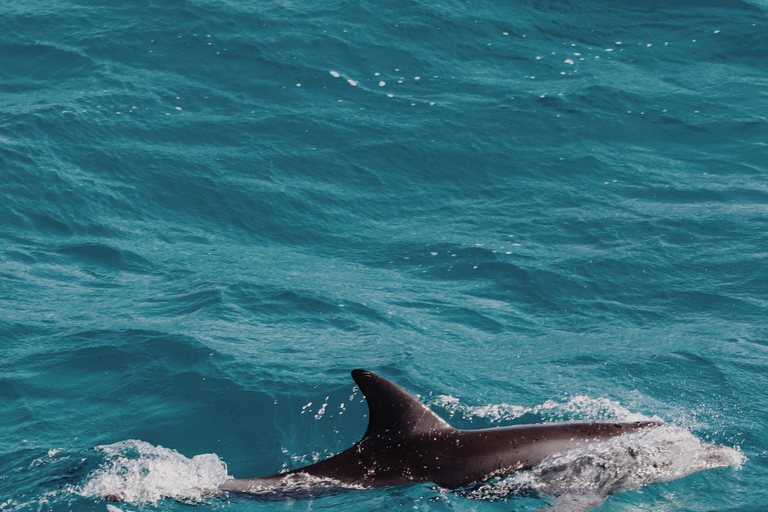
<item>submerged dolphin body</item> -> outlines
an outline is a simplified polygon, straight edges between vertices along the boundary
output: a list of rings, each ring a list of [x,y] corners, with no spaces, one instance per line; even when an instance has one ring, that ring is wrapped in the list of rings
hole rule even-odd
[[[477,430],[461,430],[452,427],[406,391],[383,377],[364,370],[353,370],[352,377],[365,396],[369,409],[369,424],[363,439],[347,450],[320,462],[288,472],[262,478],[226,480],[219,488],[225,491],[259,493],[283,487],[293,478],[305,475],[327,482],[335,482],[354,487],[380,487],[419,482],[433,482],[444,488],[455,489],[498,476],[503,477],[517,471],[531,468],[548,456],[660,423],[651,421],[625,423],[607,422],[565,422],[531,425],[523,425]]]

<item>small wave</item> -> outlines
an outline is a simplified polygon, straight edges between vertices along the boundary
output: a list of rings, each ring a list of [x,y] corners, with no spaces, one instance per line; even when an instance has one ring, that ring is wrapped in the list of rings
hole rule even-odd
[[[663,425],[614,438],[546,458],[530,471],[522,472],[484,484],[464,493],[469,498],[493,501],[532,492],[542,495],[557,496],[553,510],[574,512],[585,511],[598,506],[610,495],[656,483],[678,479],[699,471],[725,467],[741,468],[747,459],[741,452],[729,447],[703,443],[686,429],[672,425]]]
[[[458,415],[464,419],[483,418],[495,423],[513,421],[527,414],[539,415],[546,421],[578,420],[583,421],[623,421],[627,422],[660,419],[656,417],[650,418],[642,414],[632,412],[618,403],[605,398],[594,398],[582,395],[575,396],[564,402],[549,400],[540,405],[529,407],[505,403],[474,406],[462,404],[458,398],[448,395],[440,395],[432,400],[433,404],[446,410],[451,417]]]
[[[658,416],[649,417],[640,413],[634,413],[619,403],[605,398],[594,398],[582,395],[577,395],[564,402],[549,400],[538,406],[532,408],[533,413],[542,415],[551,421],[571,420],[592,421],[616,421],[629,422],[651,420],[659,420]]]
[[[153,264],[136,253],[128,250],[114,248],[108,245],[96,243],[81,244],[64,246],[58,249],[59,253],[75,261],[84,266],[95,266],[110,270],[118,270],[137,273],[151,273]]]
[[[210,497],[219,494],[218,486],[227,479],[227,466],[216,454],[201,454],[190,459],[173,450],[137,440],[126,440],[114,444],[98,446],[96,449],[104,454],[105,459],[102,465],[90,474],[82,485],[70,489],[72,493],[87,497],[96,497],[127,502],[133,504],[156,504],[160,499],[169,498],[188,503],[199,503]]]
[[[457,414],[466,419],[477,417],[487,419],[493,422],[508,421],[516,419],[533,410],[531,408],[522,406],[503,403],[480,406],[470,406],[460,403],[458,398],[448,395],[438,395],[431,403],[446,410],[452,419]]]
[[[247,488],[242,488],[236,492],[246,492],[249,497],[266,500],[307,499],[335,494],[351,490],[363,490],[367,488],[354,484],[349,484],[327,477],[321,477],[299,472],[276,478],[253,479],[248,481]]]

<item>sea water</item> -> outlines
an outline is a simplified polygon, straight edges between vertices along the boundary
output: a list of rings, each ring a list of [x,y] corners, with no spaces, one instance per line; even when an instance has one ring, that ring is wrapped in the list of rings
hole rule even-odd
[[[768,270],[768,5],[763,1],[606,2],[145,0],[117,2],[20,0],[0,5],[0,511],[227,510],[562,510],[765,510],[768,505]],[[409,390],[457,428],[476,428],[566,420],[663,420],[667,426],[554,456],[528,471],[454,492],[429,484],[258,500],[215,492],[223,478],[264,476],[309,464],[350,447],[365,432],[367,407],[348,372],[356,367],[375,371]]]

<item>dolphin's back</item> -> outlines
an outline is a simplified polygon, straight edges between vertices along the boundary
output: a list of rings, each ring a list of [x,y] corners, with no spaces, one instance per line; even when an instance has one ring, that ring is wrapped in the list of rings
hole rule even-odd
[[[596,442],[660,424],[652,421],[626,423],[608,422],[565,422],[531,425],[522,425],[480,430],[456,430],[449,440],[436,446],[441,455],[435,457],[436,462],[440,461],[439,467],[434,468],[432,481],[443,487],[454,489],[497,476],[505,476],[517,471],[530,469],[547,457]]]

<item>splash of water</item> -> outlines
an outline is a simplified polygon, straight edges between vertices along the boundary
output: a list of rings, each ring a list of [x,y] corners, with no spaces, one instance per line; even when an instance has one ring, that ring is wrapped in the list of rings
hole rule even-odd
[[[458,415],[466,419],[477,418],[487,419],[494,423],[515,420],[529,413],[544,416],[548,421],[573,420],[596,421],[640,421],[659,418],[649,418],[642,414],[632,412],[617,402],[604,398],[594,398],[582,395],[575,396],[564,402],[549,400],[542,404],[530,407],[504,403],[478,406],[471,406],[461,403],[458,398],[448,395],[440,395],[431,401],[436,405],[446,410],[451,417]]]
[[[599,506],[609,495],[661,482],[677,479],[699,471],[724,467],[740,468],[746,460],[742,453],[729,447],[703,443],[687,430],[673,425],[663,425],[614,438],[548,457],[531,470],[515,474],[503,479],[490,482],[465,493],[466,497],[492,501],[532,491],[541,495],[557,496],[553,511],[582,512]]]
[[[288,474],[277,480],[269,479],[254,479],[249,481],[247,492],[250,496],[268,500],[301,499],[306,499],[330,495],[351,490],[362,490],[367,489],[360,485],[344,483],[329,477],[319,477],[305,473]]]
[[[99,468],[91,473],[83,484],[70,490],[75,493],[87,497],[103,497],[107,499],[124,501],[134,504],[156,504],[161,498],[169,498],[190,503],[200,503],[207,497],[218,494],[218,487],[227,477],[227,465],[214,454],[201,454],[190,459],[173,450],[136,440],[126,440],[114,444],[99,446],[95,449],[103,453],[105,460]]]

